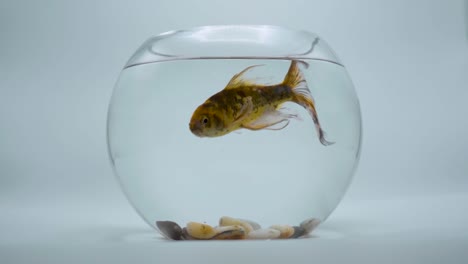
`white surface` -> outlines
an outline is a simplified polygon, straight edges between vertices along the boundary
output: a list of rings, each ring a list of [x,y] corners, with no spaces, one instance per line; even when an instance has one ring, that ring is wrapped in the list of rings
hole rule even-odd
[[[419,196],[369,201],[344,201],[329,220],[318,228],[312,238],[292,240],[258,241],[236,241],[182,242],[164,240],[153,230],[149,228],[125,206],[106,211],[107,204],[86,205],[82,204],[63,204],[35,206],[31,203],[27,204],[3,203],[0,209],[2,213],[1,226],[10,228],[3,229],[0,241],[0,255],[3,263],[75,263],[104,262],[127,263],[131,262],[146,263],[308,263],[316,262],[327,263],[468,263],[468,215],[464,213],[468,210],[468,195],[464,194],[439,196]]]
[[[144,1],[18,1],[0,1],[0,263],[105,263],[110,262],[161,263],[286,263],[467,263],[468,171],[468,125],[466,121],[468,94],[468,5],[466,1],[407,0],[377,1],[269,1],[265,0],[203,1],[148,0]],[[167,243],[154,238],[154,233],[135,214],[118,189],[109,167],[105,142],[106,110],[112,88],[123,65],[136,48],[148,37],[164,31],[201,25],[240,24],[277,24],[316,32],[328,42],[346,66],[355,85],[362,107],[364,130],[362,160],[351,188],[343,202],[327,222],[316,231],[320,238],[296,241],[199,243]]]

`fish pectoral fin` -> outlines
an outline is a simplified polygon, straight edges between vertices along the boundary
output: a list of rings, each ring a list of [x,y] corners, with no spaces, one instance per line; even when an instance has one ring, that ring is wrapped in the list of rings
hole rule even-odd
[[[271,111],[273,112],[268,112],[262,115],[262,116],[255,120],[245,124],[242,124],[242,127],[251,130],[259,130],[263,129],[274,130],[280,130],[284,128],[288,125],[290,121],[289,118],[293,118],[291,115],[282,113],[283,112],[277,111]]]
[[[227,90],[237,88],[244,86],[249,86],[254,84],[255,83],[251,80],[245,79],[244,80],[243,75],[254,67],[262,66],[264,65],[254,65],[248,67],[237,74],[234,75],[224,89]]]
[[[264,129],[271,130],[280,130],[284,128],[289,124],[289,120],[287,119],[283,119],[273,123],[260,123],[254,122],[247,124],[243,124],[242,127],[243,128],[251,130],[260,130]]]
[[[243,103],[240,109],[236,115],[235,118],[234,122],[242,122],[244,119],[246,117],[251,113],[253,109],[253,104],[252,99],[250,96],[243,98]]]

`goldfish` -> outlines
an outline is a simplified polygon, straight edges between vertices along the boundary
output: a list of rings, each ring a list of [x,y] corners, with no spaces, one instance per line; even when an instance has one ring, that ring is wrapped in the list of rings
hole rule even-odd
[[[295,114],[288,113],[282,110],[282,105],[287,102],[292,102],[301,106],[306,109],[312,118],[318,135],[319,141],[326,146],[335,143],[325,139],[325,134],[321,127],[315,105],[315,103],[303,74],[299,67],[299,63],[304,64],[307,68],[308,64],[302,61],[292,60],[288,71],[284,78],[283,82],[273,85],[258,84],[251,80],[244,78],[245,73],[258,65],[249,66],[240,72],[234,75],[224,89],[210,97],[193,112],[189,125],[190,131],[195,135],[199,137],[219,137],[240,129],[245,129],[256,131],[264,129],[273,130],[281,130],[288,126],[290,119],[299,117]]]

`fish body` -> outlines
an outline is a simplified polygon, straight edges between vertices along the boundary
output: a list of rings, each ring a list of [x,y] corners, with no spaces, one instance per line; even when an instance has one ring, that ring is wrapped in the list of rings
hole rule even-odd
[[[215,94],[209,98],[194,111],[189,126],[192,133],[200,137],[217,137],[222,136],[239,129],[243,128],[251,130],[259,130],[263,129],[278,130],[285,128],[288,125],[291,118],[298,118],[298,115],[287,113],[281,111],[281,105],[287,102],[293,102],[302,106],[307,109],[313,120],[319,136],[320,142],[324,145],[329,145],[333,143],[326,140],[323,131],[320,126],[314,102],[302,73],[299,68],[298,61],[293,60],[283,82],[275,85],[261,85],[243,78],[243,74],[252,68],[259,65],[250,66],[234,76],[223,90]]]
[[[191,129],[199,136],[221,136],[241,128],[247,128],[249,124],[268,113],[275,110],[281,104],[290,100],[292,94],[289,88],[285,86],[280,85],[276,86],[244,86],[236,89],[224,90],[214,95],[207,100],[194,116],[205,116],[212,120],[211,124],[206,124],[204,128],[201,125],[199,129]],[[209,129],[209,125],[213,125],[217,129]],[[198,124],[202,124],[203,120]]]

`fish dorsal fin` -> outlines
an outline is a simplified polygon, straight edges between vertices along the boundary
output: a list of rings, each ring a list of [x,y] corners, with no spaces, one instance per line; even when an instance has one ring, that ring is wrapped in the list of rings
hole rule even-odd
[[[246,68],[237,74],[236,74],[232,77],[230,81],[225,88],[225,90],[238,88],[244,86],[246,86],[254,84],[254,82],[253,80],[245,79],[243,77],[245,74],[247,72],[253,68],[255,67],[262,66],[263,66],[263,64],[261,65],[253,65]]]

